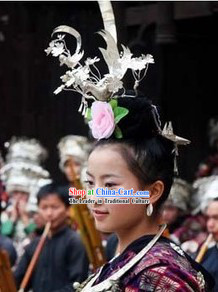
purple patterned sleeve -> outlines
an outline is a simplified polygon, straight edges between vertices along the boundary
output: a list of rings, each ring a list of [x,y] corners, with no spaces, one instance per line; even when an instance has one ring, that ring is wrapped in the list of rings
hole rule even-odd
[[[125,292],[137,292],[141,291],[152,292],[163,291],[178,292],[204,292],[206,291],[204,278],[201,272],[194,270],[184,256],[179,254],[179,249],[175,250],[166,246],[163,249],[163,245],[157,244],[146,256],[132,271],[126,279],[124,280],[125,284]]]
[[[135,288],[138,288],[138,290],[132,290],[133,291],[160,291],[183,292],[201,292],[205,291],[204,285],[203,281],[186,272],[182,271],[175,267],[169,266],[158,266],[147,270],[143,274],[139,275],[139,279],[135,279],[137,284]],[[124,290],[130,292],[131,290]]]

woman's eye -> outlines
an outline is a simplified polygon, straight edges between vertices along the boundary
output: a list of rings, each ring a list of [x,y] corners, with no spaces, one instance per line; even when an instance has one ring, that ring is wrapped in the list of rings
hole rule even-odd
[[[88,180],[87,180],[84,182],[87,187],[92,187],[94,184],[92,181]]]
[[[105,187],[110,188],[112,188],[116,186],[116,184],[114,183],[105,183]]]

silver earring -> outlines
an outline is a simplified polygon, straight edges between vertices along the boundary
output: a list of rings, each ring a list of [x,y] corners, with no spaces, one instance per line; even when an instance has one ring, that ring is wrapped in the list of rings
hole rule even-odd
[[[150,203],[147,207],[146,211],[147,215],[147,216],[151,216],[153,212],[153,205]]]

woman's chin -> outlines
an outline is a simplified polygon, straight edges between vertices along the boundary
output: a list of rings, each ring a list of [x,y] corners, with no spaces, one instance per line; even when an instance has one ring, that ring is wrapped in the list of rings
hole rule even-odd
[[[95,225],[97,230],[104,233],[111,233],[114,231],[108,226],[107,225],[107,224],[100,223],[95,221]]]

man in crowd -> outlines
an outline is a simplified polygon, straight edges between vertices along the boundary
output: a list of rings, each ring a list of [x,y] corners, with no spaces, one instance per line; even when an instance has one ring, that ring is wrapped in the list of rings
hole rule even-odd
[[[41,188],[37,196],[38,200],[39,212],[42,216],[45,222],[50,222],[51,226],[50,231],[39,257],[33,273],[28,284],[28,289],[32,288],[34,292],[51,292],[67,288],[72,285],[73,282],[80,282],[86,279],[88,275],[89,264],[84,247],[77,232],[73,231],[67,224],[67,219],[69,215],[68,188],[50,184]],[[15,276],[18,288],[22,280],[39,242],[40,237],[37,237],[27,246],[15,272]]]

